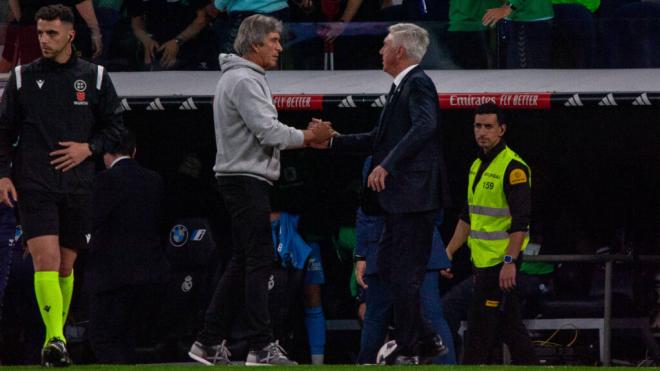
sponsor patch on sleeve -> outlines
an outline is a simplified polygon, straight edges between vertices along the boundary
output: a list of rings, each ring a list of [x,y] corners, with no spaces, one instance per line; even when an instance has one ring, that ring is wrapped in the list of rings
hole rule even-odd
[[[510,173],[509,177],[509,181],[511,185],[521,184],[522,183],[526,183],[527,181],[527,176],[523,170],[521,169],[515,169]]]
[[[487,300],[486,299],[485,304],[486,307],[495,308],[499,306],[499,301],[491,300]]]

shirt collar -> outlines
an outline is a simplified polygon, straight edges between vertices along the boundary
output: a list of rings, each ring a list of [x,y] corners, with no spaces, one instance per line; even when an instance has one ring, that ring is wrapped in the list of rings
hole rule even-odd
[[[412,65],[411,65],[402,71],[394,78],[393,83],[398,87],[401,82],[408,73],[414,68],[418,66],[418,64],[414,64]]]
[[[113,168],[118,162],[123,160],[126,159],[130,159],[130,157],[128,156],[121,156],[117,158],[110,164],[110,165],[109,169]]]
[[[479,151],[479,158],[485,163],[489,162],[499,154],[506,146],[506,144],[504,140],[500,140],[500,142],[494,146],[492,150],[490,152],[486,153],[482,150]]]

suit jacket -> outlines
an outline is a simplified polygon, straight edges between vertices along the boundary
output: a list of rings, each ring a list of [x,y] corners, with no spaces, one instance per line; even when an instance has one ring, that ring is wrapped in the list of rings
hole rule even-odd
[[[449,196],[442,142],[440,111],[436,88],[431,80],[418,65],[406,75],[387,102],[382,112],[378,123],[371,132],[338,136],[333,141],[333,149],[340,151],[345,150],[359,151],[372,153],[374,167],[380,165],[388,171],[384,191],[378,193],[378,201],[386,213],[404,213],[428,211],[449,205]]]
[[[134,159],[123,159],[116,163],[113,167],[98,174],[94,182],[93,201],[94,212],[93,217],[93,229],[87,266],[87,281],[91,289],[96,292],[118,288],[127,285],[137,285],[163,282],[167,277],[169,267],[161,241],[161,231],[162,225],[161,204],[163,192],[163,181],[156,172],[141,167]]]

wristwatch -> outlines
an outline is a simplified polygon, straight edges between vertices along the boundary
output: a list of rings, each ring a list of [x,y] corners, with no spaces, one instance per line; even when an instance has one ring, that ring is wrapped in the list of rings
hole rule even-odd
[[[515,259],[510,255],[505,255],[503,259],[504,264],[510,264],[515,262]]]

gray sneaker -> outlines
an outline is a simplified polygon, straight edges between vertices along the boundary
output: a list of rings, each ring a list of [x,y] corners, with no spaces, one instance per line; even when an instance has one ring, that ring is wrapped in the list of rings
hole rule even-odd
[[[226,340],[223,340],[220,344],[209,346],[204,345],[198,341],[194,341],[188,354],[190,358],[203,364],[211,366],[214,365],[226,365],[231,363],[229,357],[232,355],[226,346]]]
[[[289,359],[288,358],[284,349],[280,346],[278,340],[267,345],[262,350],[251,350],[248,354],[245,364],[247,366],[281,365],[288,366],[293,365],[297,365],[298,363]]]

